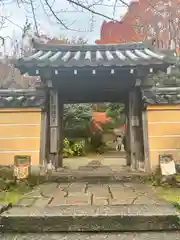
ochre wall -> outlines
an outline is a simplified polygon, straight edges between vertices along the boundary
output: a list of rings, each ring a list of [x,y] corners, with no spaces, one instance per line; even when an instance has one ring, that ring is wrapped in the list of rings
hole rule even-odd
[[[149,105],[147,109],[148,119],[148,127],[149,145],[149,149],[151,169],[155,170],[159,163],[159,154],[173,154],[174,159],[176,162],[180,162],[180,105]]]
[[[41,114],[41,110],[36,108],[10,108],[6,109],[0,109],[0,165],[10,165],[14,164],[14,155],[31,155],[31,161],[32,165],[38,165],[40,158],[40,130]]]

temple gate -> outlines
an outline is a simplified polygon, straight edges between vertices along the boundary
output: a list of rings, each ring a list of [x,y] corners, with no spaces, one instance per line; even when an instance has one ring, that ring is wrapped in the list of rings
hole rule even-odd
[[[149,157],[147,112],[144,103],[148,101],[147,93],[153,86],[147,87],[146,81],[147,77],[150,73],[156,73],[159,71],[167,72],[170,68],[169,67],[175,65],[177,60],[173,53],[168,55],[164,52],[160,52],[154,48],[150,43],[135,43],[111,45],[56,45],[44,44],[37,40],[33,40],[34,53],[30,56],[18,60],[16,65],[20,70],[22,74],[28,73],[30,75],[40,76],[44,85],[43,90],[45,94],[46,102],[43,115],[44,116],[42,133],[41,150],[43,160],[48,161],[51,159],[57,167],[62,166],[63,122],[63,104],[69,103],[108,102],[121,102],[125,103],[128,123],[128,132],[129,154],[128,163],[133,169],[147,171],[151,170],[150,158]]]

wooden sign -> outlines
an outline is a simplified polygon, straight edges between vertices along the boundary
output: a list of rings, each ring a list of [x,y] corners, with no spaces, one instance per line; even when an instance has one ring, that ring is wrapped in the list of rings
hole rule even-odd
[[[31,157],[30,156],[26,156],[18,155],[20,156],[15,156],[14,163],[14,176],[18,179],[25,179],[29,176],[30,172],[31,161]]]
[[[174,162],[172,154],[165,154],[163,155],[159,155],[160,166],[162,175],[164,176],[168,176],[176,174],[176,171],[175,162]]]
[[[58,144],[57,146],[58,138],[58,117],[59,113],[58,108],[58,93],[55,91],[51,90],[50,93],[50,153],[57,153],[58,151]]]
[[[135,126],[139,126],[139,120],[138,116],[132,116],[131,123],[132,121],[132,126],[135,127]]]

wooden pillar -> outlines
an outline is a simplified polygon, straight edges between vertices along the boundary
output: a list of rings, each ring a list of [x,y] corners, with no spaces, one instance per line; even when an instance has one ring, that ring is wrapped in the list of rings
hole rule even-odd
[[[57,158],[58,165],[59,167],[63,167],[63,148],[64,132],[63,120],[64,110],[64,105],[60,97],[60,95],[58,99],[59,101],[59,114],[58,112],[59,116],[58,115],[59,119],[59,136],[58,134],[59,140],[58,138],[59,143],[57,144],[59,144],[58,153],[58,160]]]
[[[50,119],[50,159],[53,163],[56,168],[61,167],[62,167],[63,163],[62,158],[62,144],[63,136],[62,138],[63,118],[63,105],[60,101],[60,98],[58,93],[57,90],[53,89],[51,89],[49,95],[50,107],[49,105]]]
[[[145,169],[146,172],[151,172],[151,169],[149,155],[149,145],[148,130],[148,124],[147,111],[145,108],[142,112],[142,123],[143,133],[143,137],[144,153]]]
[[[126,165],[129,166],[131,165],[131,161],[130,150],[130,131],[129,116],[129,102],[127,102],[125,107],[126,121],[125,123],[126,125],[125,141],[126,149],[125,148],[126,152]]]
[[[134,171],[136,168],[136,162],[135,153],[136,155],[135,146],[135,139],[134,122],[134,103],[135,99],[134,95],[134,91],[132,91],[131,93],[130,91],[129,98],[129,131],[130,135],[129,133],[130,141],[130,155],[131,167]]]
[[[129,103],[130,104],[129,109],[130,130],[130,139],[131,159],[131,165],[132,169],[139,170],[144,170],[144,153],[143,138],[142,119],[141,99],[140,94],[140,88],[136,86],[130,94],[130,98]]]
[[[47,150],[48,150],[47,145],[47,139],[48,135],[47,137],[48,123],[48,118],[47,111],[43,109],[41,112],[41,122],[40,139],[40,165],[44,165],[43,166],[47,164],[48,163],[48,159]]]
[[[45,88],[43,90],[44,104],[41,110],[41,117],[40,134],[40,165],[44,166],[47,165],[48,161],[49,153],[48,143],[49,137],[48,138],[49,128],[49,123],[48,106],[49,104],[48,93]]]

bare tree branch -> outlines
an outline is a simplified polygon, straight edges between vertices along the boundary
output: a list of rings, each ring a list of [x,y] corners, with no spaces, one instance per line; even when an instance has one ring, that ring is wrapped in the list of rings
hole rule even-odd
[[[128,5],[124,0],[117,0],[126,6],[129,7],[129,3]]]
[[[1,36],[0,37],[0,38],[2,42],[0,45],[4,46],[5,42],[5,38]]]
[[[48,0],[44,0],[49,9],[57,21],[61,23],[61,24],[65,29],[69,30],[68,26],[66,26],[66,24],[57,16],[52,8],[53,7],[49,4]]]
[[[37,36],[39,36],[39,33],[37,21],[35,11],[33,0],[30,0],[30,3],[33,16],[34,23],[36,31]]]
[[[115,15],[116,9],[118,0],[115,0],[115,2],[113,8],[113,18]]]
[[[170,46],[173,40],[176,46],[180,46],[180,19],[177,13],[177,9],[179,9],[178,0],[163,0],[163,4],[160,0],[148,0],[142,4],[140,2],[136,4],[137,12],[130,12],[132,11],[128,0],[113,0],[109,1],[103,0],[64,0],[64,2],[69,3],[70,11],[68,9],[62,10],[56,9],[55,4],[56,0],[39,0],[41,7],[49,20],[54,19],[66,30],[70,31],[83,32],[88,32],[79,30],[72,27],[76,20],[72,21],[72,23],[68,24],[69,21],[65,21],[62,17],[65,13],[76,12],[86,12],[90,13],[90,27],[89,32],[92,31],[94,22],[95,15],[96,15],[108,20],[119,23],[121,18],[115,20],[115,13],[117,13],[117,9],[121,7],[128,7],[129,14],[131,14],[129,22],[124,22],[130,25],[135,29],[136,33],[138,33],[145,38],[156,37],[157,41],[162,42],[160,41],[168,42],[169,40],[168,46]],[[34,0],[0,0],[0,2],[6,4],[12,1],[16,1],[18,6],[23,7],[26,3],[30,10],[31,8],[30,14],[32,15],[34,24],[36,31],[39,36],[38,29],[38,25],[36,13],[38,7],[33,4],[35,4]],[[110,7],[113,13],[108,15],[106,11],[98,10],[100,6]],[[9,22],[16,26],[16,24],[10,19],[8,19]],[[133,19],[131,22],[131,17]],[[17,25],[17,27],[21,27]]]
[[[86,31],[82,31],[79,29],[80,30],[72,28],[66,24],[65,25],[64,21],[59,18],[55,12],[52,7],[49,3],[48,0],[44,0],[49,10],[57,21],[67,30],[79,32],[88,32]],[[73,23],[71,25],[75,22],[73,20]]]
[[[21,29],[22,30],[23,30],[23,26],[22,28],[21,26],[17,24],[9,18],[4,16],[3,18],[5,19],[12,24],[17,27]]]
[[[87,11],[100,16],[104,18],[108,19],[112,21],[118,21],[116,20],[115,19],[108,16],[92,9],[80,3],[73,0],[65,0],[68,2],[76,5],[86,10],[87,10]]]

